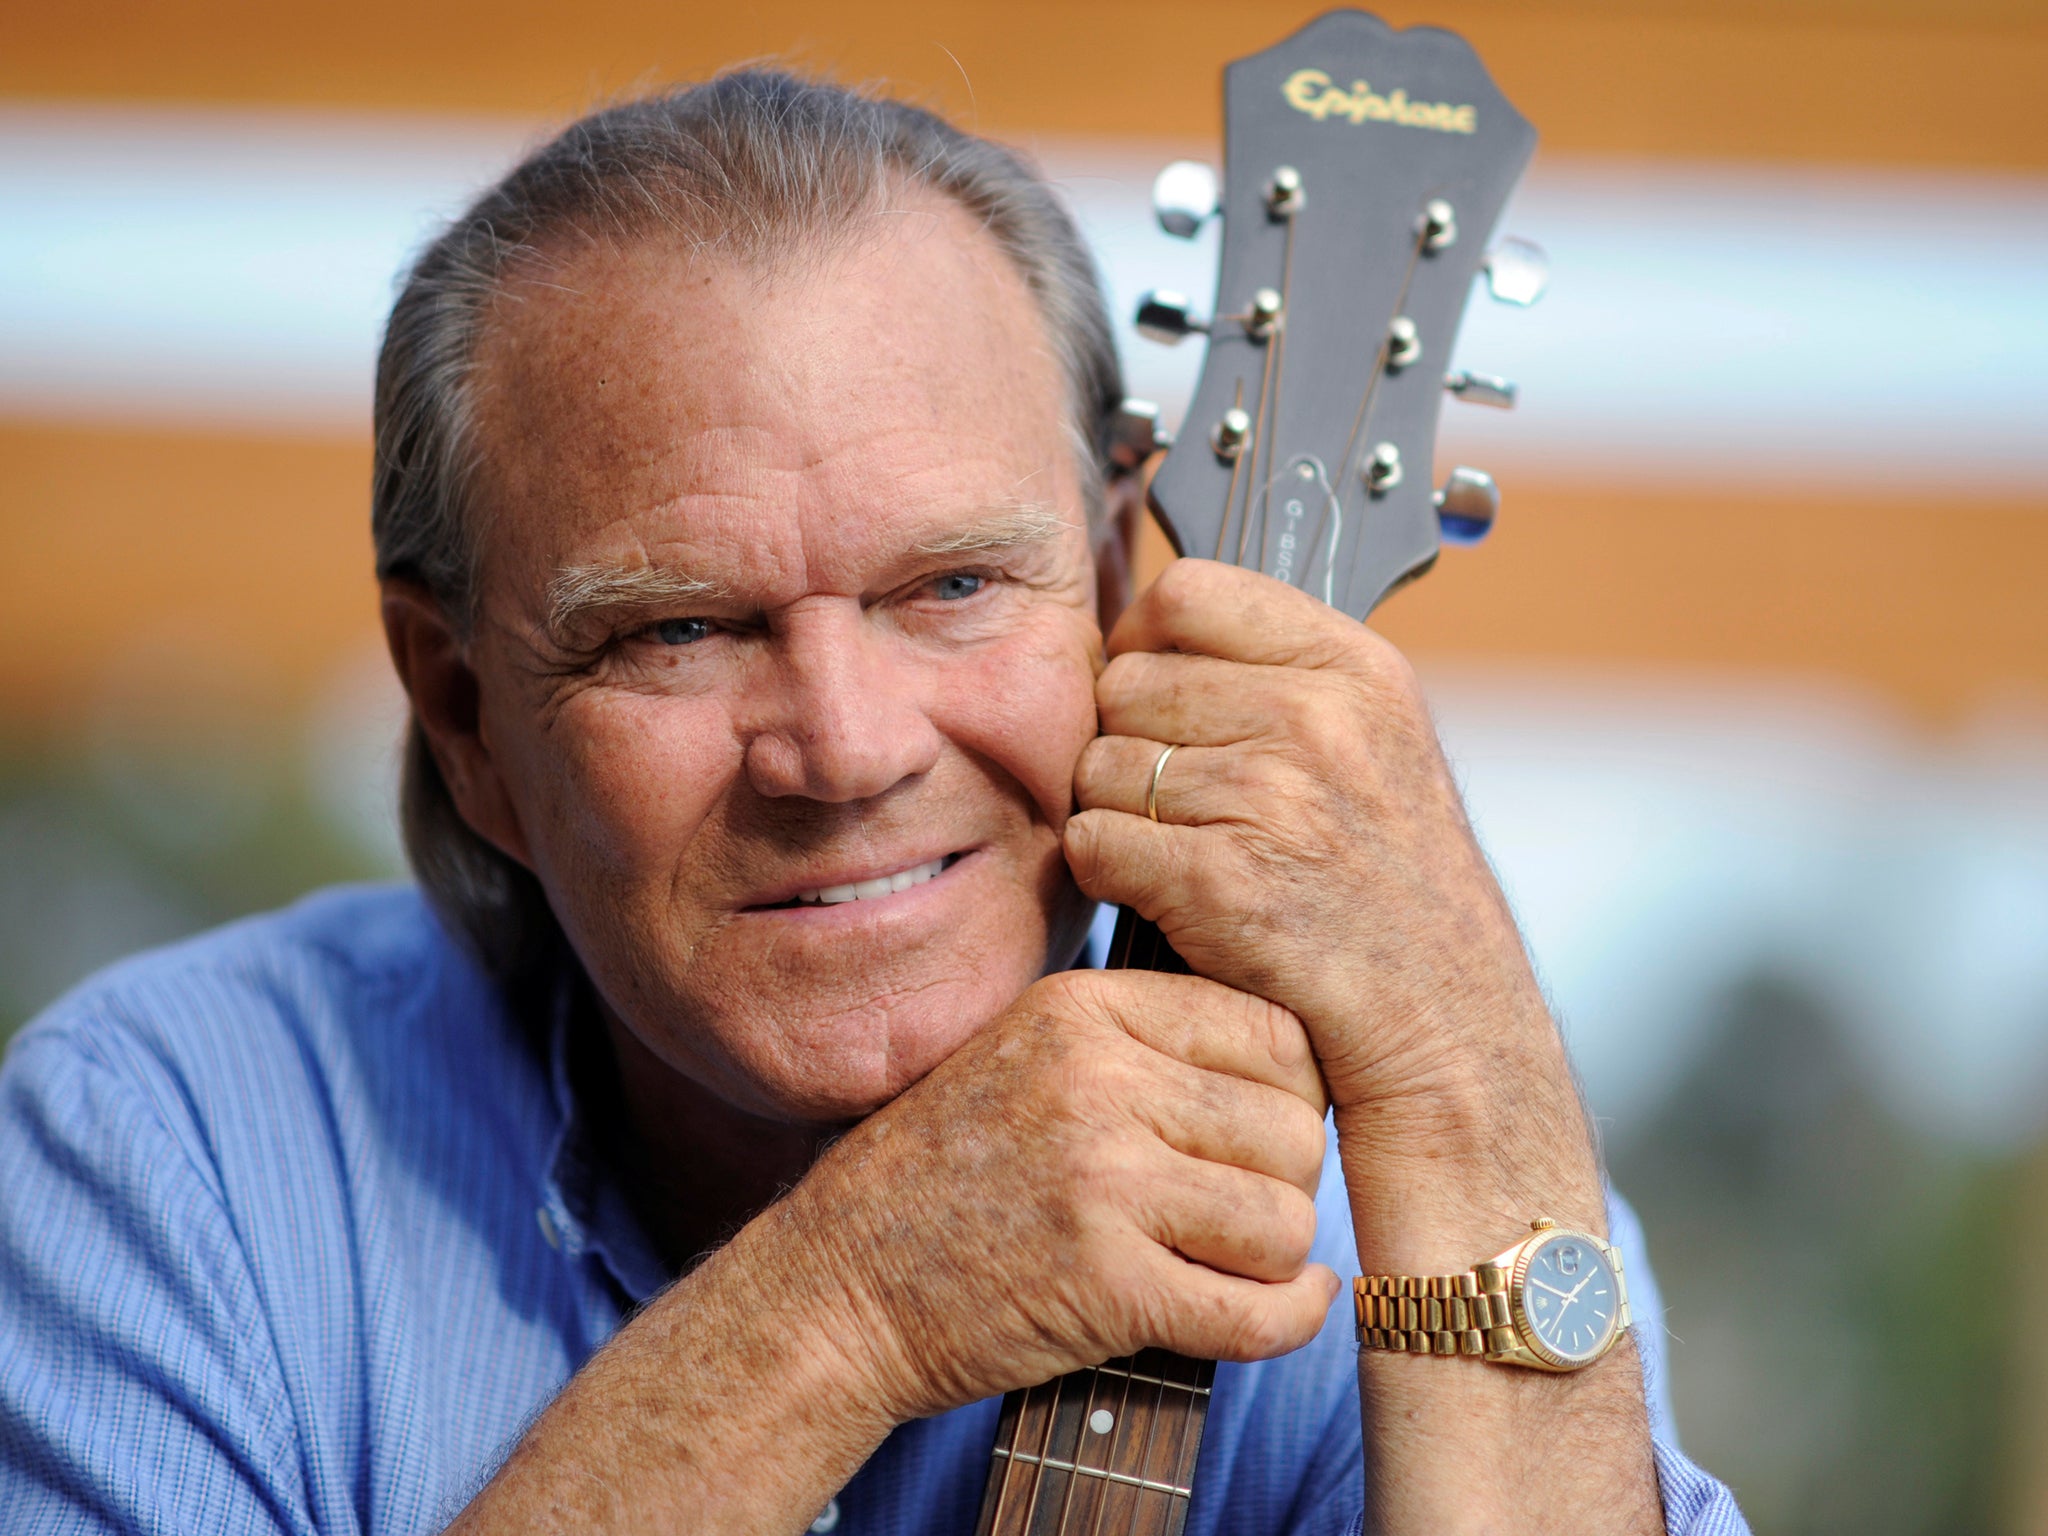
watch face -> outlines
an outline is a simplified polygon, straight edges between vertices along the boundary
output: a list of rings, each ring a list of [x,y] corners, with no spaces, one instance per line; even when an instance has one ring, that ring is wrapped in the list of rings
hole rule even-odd
[[[1520,1297],[1526,1333],[1532,1336],[1539,1353],[1555,1356],[1554,1364],[1583,1365],[1598,1356],[1614,1333],[1620,1305],[1620,1288],[1614,1271],[1601,1248],[1582,1234],[1561,1230],[1527,1253]]]

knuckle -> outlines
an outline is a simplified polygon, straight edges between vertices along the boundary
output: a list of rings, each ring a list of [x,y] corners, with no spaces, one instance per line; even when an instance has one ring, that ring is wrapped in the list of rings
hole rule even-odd
[[[1170,619],[1189,612],[1202,602],[1214,579],[1213,563],[1196,560],[1180,559],[1169,563],[1154,582],[1148,594],[1155,611],[1163,619]]]
[[[1313,1058],[1312,1046],[1305,1027],[1298,1016],[1282,1005],[1252,994],[1242,994],[1245,1030],[1254,1047],[1281,1069],[1293,1071],[1307,1066]],[[1304,1112],[1313,1113],[1307,1105],[1301,1105]]]
[[[1069,817],[1061,831],[1062,849],[1076,882],[1085,890],[1098,878],[1101,869],[1105,811],[1099,807],[1082,810]]]
[[[1263,1295],[1257,1295],[1230,1320],[1228,1329],[1229,1357],[1240,1360],[1260,1360],[1286,1352],[1292,1345],[1291,1331],[1280,1309]]]
[[[1097,797],[1095,791],[1112,776],[1116,768],[1117,747],[1109,736],[1097,736],[1089,741],[1076,760],[1074,781],[1077,792],[1084,804]]]
[[[1069,1024],[1099,1019],[1106,1010],[1105,983],[1111,973],[1087,970],[1053,972],[1032,983],[1019,1000],[1024,1011],[1040,1020]]]
[[[1096,680],[1097,707],[1106,710],[1113,709],[1137,693],[1149,652],[1125,652],[1109,660]]]
[[[1286,1260],[1289,1279],[1306,1264],[1313,1248],[1317,1230],[1317,1219],[1313,1200],[1297,1188],[1287,1185],[1281,1187],[1274,1214],[1272,1240],[1276,1254]]]
[[[1295,1176],[1292,1182],[1305,1190],[1311,1190],[1319,1184],[1321,1171],[1327,1155],[1328,1133],[1324,1116],[1310,1105],[1297,1099],[1284,1112],[1292,1124],[1288,1133],[1291,1170]]]

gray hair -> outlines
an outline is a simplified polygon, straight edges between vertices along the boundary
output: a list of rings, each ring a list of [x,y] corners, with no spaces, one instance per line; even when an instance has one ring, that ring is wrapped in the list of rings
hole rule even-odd
[[[1008,256],[1037,302],[1069,395],[1069,427],[1091,525],[1100,531],[1110,430],[1123,393],[1113,340],[1091,256],[1055,193],[1016,155],[913,106],[779,73],[746,70],[594,112],[527,157],[430,243],[411,268],[388,322],[377,370],[372,525],[378,576],[419,582],[465,638],[475,618],[481,512],[472,384],[478,344],[496,297],[521,266],[578,243],[655,241],[751,263],[820,255],[868,224],[901,186],[920,186],[949,196],[974,216]],[[563,938],[537,880],[462,821],[416,718],[407,730],[401,820],[415,874],[444,920],[507,986],[551,970],[563,953]]]

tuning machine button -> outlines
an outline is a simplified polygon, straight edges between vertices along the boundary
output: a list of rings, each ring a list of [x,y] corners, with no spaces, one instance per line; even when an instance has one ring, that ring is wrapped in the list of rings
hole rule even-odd
[[[1269,338],[1280,324],[1284,311],[1284,299],[1278,291],[1269,287],[1262,287],[1253,294],[1245,321],[1246,331],[1255,338],[1262,340]]]
[[[1511,236],[1503,239],[1486,255],[1483,264],[1491,297],[1499,301],[1525,307],[1535,302],[1543,294],[1549,279],[1549,260],[1542,247],[1531,241]]]
[[[1225,412],[1211,433],[1211,445],[1218,457],[1226,461],[1234,461],[1240,457],[1251,434],[1252,424],[1249,414],[1240,407],[1233,407]]]
[[[1277,168],[1267,184],[1264,194],[1269,214],[1275,219],[1288,219],[1301,210],[1305,200],[1305,186],[1300,172],[1295,167],[1284,165]]]
[[[1445,199],[1437,198],[1425,203],[1420,228],[1422,249],[1427,253],[1434,254],[1454,244],[1457,236],[1454,206]]]
[[[1392,370],[1400,370],[1419,360],[1423,350],[1417,327],[1410,317],[1400,314],[1389,325],[1387,348],[1387,366]]]
[[[1482,470],[1461,466],[1452,470],[1444,486],[1433,495],[1444,542],[1465,545],[1478,544],[1491,530],[1499,511],[1499,494],[1493,478]]]
[[[1108,458],[1119,471],[1130,472],[1138,469],[1152,453],[1171,445],[1171,435],[1160,426],[1158,404],[1128,396],[1114,414],[1110,425]]]
[[[1363,467],[1363,476],[1370,492],[1375,495],[1385,494],[1400,484],[1404,474],[1400,451],[1393,442],[1381,441],[1374,446]]]
[[[1167,290],[1152,290],[1143,295],[1137,309],[1134,322],[1137,331],[1149,339],[1168,345],[1174,345],[1191,333],[1208,331],[1210,324],[1192,313],[1189,301],[1183,295]]]
[[[1514,382],[1502,377],[1459,370],[1446,375],[1445,389],[1461,401],[1506,409],[1515,407],[1519,388]]]
[[[1159,226],[1168,234],[1183,239],[1192,239],[1204,223],[1218,212],[1220,201],[1220,189],[1217,175],[1213,168],[1202,162],[1182,160],[1169,163],[1158,175],[1153,186],[1153,206]]]

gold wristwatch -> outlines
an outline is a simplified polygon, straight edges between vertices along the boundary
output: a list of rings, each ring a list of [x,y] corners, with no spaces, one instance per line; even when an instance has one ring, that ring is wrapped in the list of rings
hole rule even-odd
[[[1384,1275],[1358,1276],[1353,1283],[1360,1348],[1444,1355],[1482,1356],[1488,1361],[1557,1372],[1578,1370],[1600,1359],[1631,1324],[1621,1252],[1594,1236],[1539,1217],[1531,1223],[1532,1234],[1493,1258],[1457,1274],[1434,1276]]]

